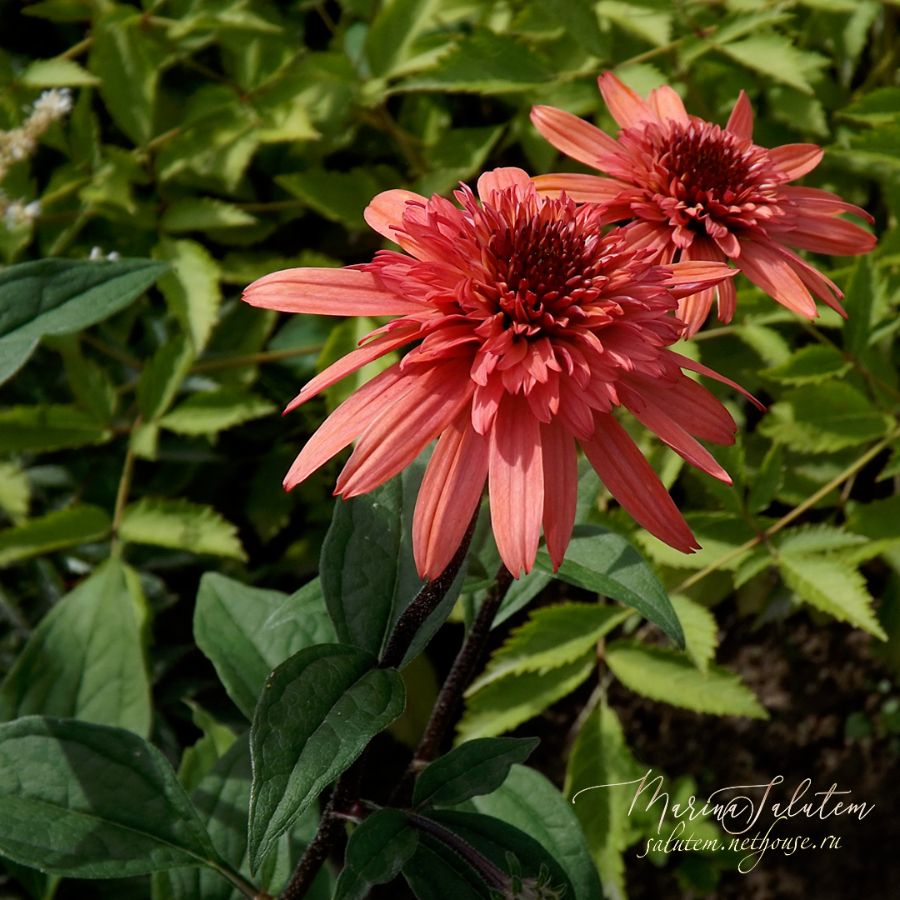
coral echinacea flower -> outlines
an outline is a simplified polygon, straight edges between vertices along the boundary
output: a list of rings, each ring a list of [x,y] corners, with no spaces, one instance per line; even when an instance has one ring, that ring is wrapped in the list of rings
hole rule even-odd
[[[578,444],[615,498],[645,529],[685,553],[698,547],[691,531],[655,473],[612,412],[622,405],[692,465],[729,484],[728,475],[696,438],[731,444],[735,423],[716,397],[681,371],[688,368],[733,383],[667,348],[680,338],[684,326],[673,314],[678,298],[726,280],[735,270],[714,262],[686,262],[664,266],[648,263],[646,250],[635,253],[620,230],[601,235],[602,208],[539,195],[525,171],[507,168],[483,174],[477,183],[481,203],[465,185],[454,194],[458,203],[395,189],[376,196],[364,214],[369,225],[405,251],[380,250],[372,262],[342,269],[297,268],[266,275],[247,288],[243,299],[254,305],[289,312],[393,317],[355,349],[311,380],[287,409],[294,408],[385,353],[413,344],[406,354],[347,398],[306,443],[284,480],[288,490],[354,441],[355,445],[334,490],[345,499],[368,492],[402,471],[433,439],[438,438],[419,492],[413,523],[413,549],[419,573],[427,579],[439,575],[458,547],[487,483],[493,531],[503,562],[516,577],[533,566],[542,528],[550,557],[560,566],[574,526]]]
[[[724,128],[688,114],[680,97],[668,86],[658,87],[644,100],[609,71],[599,77],[599,87],[610,113],[621,129],[616,139],[572,114],[549,106],[535,106],[530,117],[538,130],[557,150],[608,175],[552,174],[534,178],[540,192],[556,197],[562,191],[576,201],[603,204],[605,224],[633,219],[625,228],[632,246],[652,248],[656,260],[665,263],[674,259],[730,261],[760,288],[790,310],[810,319],[818,315],[813,294],[842,315],[841,292],[828,278],[795,253],[792,247],[824,254],[852,255],[871,251],[876,241],[871,233],[839,216],[846,212],[871,222],[869,214],[828,191],[788,184],[813,170],[822,159],[823,149],[813,144],[793,144],[767,149],[752,142],[753,112],[746,94],[742,91]],[[733,281],[722,281],[718,286],[682,299],[678,310],[690,336],[702,326],[717,293],[719,320],[729,323],[734,315],[736,297]]]

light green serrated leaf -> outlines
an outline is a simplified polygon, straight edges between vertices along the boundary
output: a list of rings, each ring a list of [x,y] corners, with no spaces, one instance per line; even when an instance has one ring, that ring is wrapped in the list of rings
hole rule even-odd
[[[816,384],[842,375],[850,369],[850,364],[835,347],[821,344],[813,344],[802,348],[793,354],[790,359],[783,364],[763,371],[761,374],[788,385]]]
[[[595,6],[601,19],[610,21],[639,38],[650,42],[653,46],[660,47],[670,40],[673,18],[671,11],[662,9],[656,10],[620,0],[603,0]]]
[[[225,388],[215,391],[194,393],[158,421],[161,426],[177,433],[187,435],[214,434],[237,425],[271,414],[276,408],[271,402],[245,391]]]
[[[137,387],[137,403],[143,418],[149,423],[156,424],[156,420],[164,414],[171,405],[196,356],[193,346],[185,335],[179,334],[161,345],[142,371]]]
[[[776,367],[785,364],[791,356],[792,350],[790,345],[787,341],[776,329],[755,323],[748,323],[735,326],[735,335],[755,351],[767,366]]]
[[[872,610],[872,599],[866,587],[865,579],[856,569],[834,558],[821,555],[804,555],[781,552],[778,561],[778,567],[786,584],[803,600],[834,617],[858,627],[884,640],[888,638]]]
[[[469,692],[475,692],[500,678],[527,672],[542,672],[571,662],[583,656],[586,650],[593,648],[600,639],[629,616],[631,612],[614,607],[583,603],[568,603],[555,606],[541,608],[532,612],[527,622],[513,631],[504,643],[493,655],[484,673],[470,687]]]
[[[833,381],[828,383],[811,385],[789,391],[771,407],[767,416],[760,425],[760,431],[767,436],[783,443],[792,449],[808,454],[827,453],[862,444],[882,437],[891,426],[891,420],[877,410],[863,394],[847,383]]]
[[[28,65],[20,80],[24,86],[32,88],[47,88],[93,86],[99,84],[99,79],[86,70],[73,60],[60,57],[51,59],[35,60]]]
[[[72,506],[65,509],[52,512],[4,530],[0,531],[0,568],[17,562],[63,549],[106,539],[110,535],[111,522],[107,513],[98,507],[84,504]]]
[[[160,221],[161,230],[173,233],[193,231],[204,231],[249,226],[257,224],[258,218],[230,203],[210,197],[188,197],[176,201],[167,208]]]
[[[127,729],[146,738],[151,726],[150,684],[144,661],[144,649],[133,598],[123,565],[115,560],[109,560],[58,602],[41,621],[0,686],[0,721],[35,714],[77,719]]]
[[[864,352],[872,340],[873,309],[875,305],[875,297],[877,289],[875,268],[869,256],[861,256],[854,263],[852,272],[846,288],[844,302],[849,316],[843,327],[842,335],[845,351],[858,356]]]
[[[110,4],[95,21],[92,30],[92,43],[89,69],[100,78],[100,93],[114,121],[131,140],[142,147],[152,135],[158,81],[166,56],[165,51],[144,25],[142,13],[131,6]]]
[[[569,694],[590,676],[596,665],[596,657],[593,648],[571,662],[542,673],[529,672],[498,679],[476,692],[467,694],[466,709],[458,728],[459,741],[465,741],[480,737],[489,737],[501,734],[536,716],[559,699]]]
[[[1,461],[0,466],[0,509],[4,510],[11,519],[17,520],[25,517],[29,511],[31,491],[29,480],[25,472],[16,461]]]
[[[567,765],[564,793],[571,800],[576,815],[582,827],[588,848],[601,876],[604,897],[610,900],[626,900],[624,852],[630,843],[628,812],[631,792],[605,786],[631,782],[639,779],[644,772],[632,755],[615,712],[604,703],[598,705],[584,723],[575,741]]]
[[[804,555],[829,552],[854,547],[867,542],[867,538],[861,535],[852,533],[841,528],[824,524],[809,526],[791,529],[780,533],[775,539],[780,552],[795,555]]]
[[[751,69],[795,88],[805,94],[814,94],[811,82],[828,62],[827,58],[817,53],[798,49],[790,39],[779,33],[769,32],[750,36],[738,41],[722,45],[720,49],[730,58]]]
[[[606,650],[605,659],[611,671],[626,687],[646,697],[697,712],[718,715],[733,715],[767,719],[767,714],[754,695],[742,682],[737,675],[721,667],[712,665],[704,672],[696,668],[684,654],[666,648],[654,647],[631,641],[621,641],[609,645]]]
[[[896,123],[900,120],[900,87],[879,87],[862,95],[848,106],[838,112],[839,117],[874,126]]]
[[[552,72],[533,48],[511,36],[479,31],[460,40],[431,68],[397,84],[393,91],[439,90],[491,94],[500,94],[527,90],[552,79]]]
[[[686,652],[700,672],[706,672],[715,655],[718,642],[718,626],[714,615],[708,608],[682,595],[674,595],[670,598],[685,632]]]
[[[73,406],[61,405],[42,406],[15,406],[0,410],[0,451],[11,452],[47,451],[103,443],[111,437],[110,432],[94,418]]]
[[[145,498],[126,507],[122,519],[119,535],[123,541],[157,546],[202,554],[208,554],[244,560],[246,556],[239,540],[236,527],[225,519],[212,507],[181,500],[153,499]]]
[[[159,287],[165,297],[170,308],[190,336],[196,353],[203,349],[215,324],[221,302],[220,275],[218,264],[204,247],[194,241],[165,239],[155,248],[154,257],[169,262],[173,269],[159,280]]]

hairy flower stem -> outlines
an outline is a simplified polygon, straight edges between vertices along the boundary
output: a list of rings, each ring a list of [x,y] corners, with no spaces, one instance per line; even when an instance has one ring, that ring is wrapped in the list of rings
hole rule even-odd
[[[448,731],[453,721],[464,692],[482,661],[490,634],[491,626],[512,578],[505,566],[501,566],[441,689],[422,737],[409,766],[391,796],[391,802],[405,802],[408,798],[416,774],[438,754]]]
[[[344,818],[359,802],[366,750],[358,760],[340,777],[322,814],[316,834],[301,858],[288,885],[278,900],[299,900],[306,895],[316,876],[342,833]],[[380,667],[399,667],[419,629],[440,604],[461,569],[470,545],[478,515],[477,509],[452,560],[438,577],[426,583],[398,619],[379,662]]]

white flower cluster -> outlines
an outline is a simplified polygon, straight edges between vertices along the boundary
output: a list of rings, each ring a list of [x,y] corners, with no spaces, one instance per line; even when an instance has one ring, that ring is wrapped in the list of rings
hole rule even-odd
[[[13,164],[29,158],[36,150],[40,137],[54,122],[63,118],[71,111],[73,104],[71,90],[63,88],[44,91],[34,103],[27,119],[20,127],[4,132],[0,130],[0,183]],[[7,228],[13,228],[33,223],[40,214],[40,204],[36,201],[26,203],[21,199],[11,200],[0,189],[0,213]]]

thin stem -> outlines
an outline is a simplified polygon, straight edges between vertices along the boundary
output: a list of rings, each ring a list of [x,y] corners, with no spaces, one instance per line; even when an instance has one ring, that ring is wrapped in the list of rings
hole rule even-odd
[[[119,538],[119,531],[130,491],[133,475],[135,457],[129,441],[117,490],[112,525],[112,541],[111,550],[112,554],[118,556],[121,552],[121,546]],[[141,421],[138,417],[129,432],[129,436]]]
[[[796,519],[836,488],[852,477],[900,436],[900,428],[871,448],[834,478],[807,498],[794,509],[761,533],[733,550],[725,554],[703,569],[686,578],[671,592],[676,594],[683,592],[703,579],[767,540]]]
[[[466,636],[465,640],[442,687],[410,767],[415,771],[437,755],[452,722],[465,690],[468,686],[483,658],[489,638],[492,624],[506,591],[512,580],[512,575],[505,566],[501,565],[493,584]]]
[[[458,573],[466,556],[477,522],[478,510],[476,509],[460,545],[451,561],[437,578],[426,583],[401,615],[395,625],[379,663],[379,667],[396,667],[400,665],[417,632],[442,601]]]
[[[203,360],[194,364],[191,371],[195,373],[212,371],[222,369],[243,367],[279,361],[320,352],[322,348],[322,343],[304,346],[237,356],[228,356]]]
[[[265,892],[259,890],[251,883],[245,879],[238,873],[226,865],[216,864],[214,867],[221,875],[235,886],[243,895],[251,900],[272,900],[271,896]]]
[[[287,887],[278,900],[300,900],[308,891],[342,831],[344,818],[359,804],[360,789],[366,754],[365,750],[356,763],[340,777],[321,816],[315,837],[304,853]],[[393,629],[385,650],[379,662],[380,667],[395,667],[401,664],[419,629],[439,605],[457,576],[468,551],[477,521],[478,513],[476,509],[460,544],[449,564],[437,578],[426,583],[399,618]]]

